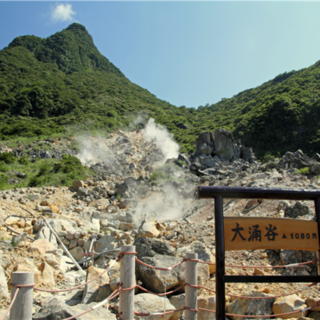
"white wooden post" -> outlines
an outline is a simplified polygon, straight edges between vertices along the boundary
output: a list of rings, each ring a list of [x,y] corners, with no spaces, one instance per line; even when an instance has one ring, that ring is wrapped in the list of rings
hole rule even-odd
[[[135,254],[124,254],[120,261],[120,280],[123,289],[135,286]],[[120,294],[119,312],[123,312],[120,317],[123,320],[134,320],[134,296],[135,288],[127,291],[121,291]],[[121,246],[121,252],[135,252],[136,246]]]
[[[197,267],[197,262],[193,261],[189,261],[187,260],[186,263],[186,271],[185,282],[192,285],[197,285],[197,274],[198,276]],[[197,309],[197,288],[188,286],[186,286],[185,289],[185,306],[191,309]],[[197,320],[197,312],[186,309],[185,312],[185,320]],[[198,259],[198,254],[196,253],[187,253],[185,257],[187,259],[194,259]]]
[[[32,287],[20,288],[19,291],[10,311],[10,320],[32,320],[33,298],[33,287]],[[34,272],[13,272],[12,275],[11,283],[18,285],[29,285],[34,284]],[[11,285],[11,300],[15,293],[18,288]]]

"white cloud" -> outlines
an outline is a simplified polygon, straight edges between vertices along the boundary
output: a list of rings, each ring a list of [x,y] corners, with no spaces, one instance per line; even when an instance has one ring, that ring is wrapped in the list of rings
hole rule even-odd
[[[58,4],[54,9],[51,16],[54,21],[62,21],[73,20],[73,15],[75,15],[75,13],[72,9],[72,8],[71,4]]]

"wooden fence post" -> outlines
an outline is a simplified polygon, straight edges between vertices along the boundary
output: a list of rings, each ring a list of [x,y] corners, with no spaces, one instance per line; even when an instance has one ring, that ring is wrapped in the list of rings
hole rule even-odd
[[[197,262],[193,261],[189,261],[187,260],[186,263],[186,271],[185,282],[189,284],[197,286],[197,278],[198,274],[197,269]],[[191,309],[197,309],[197,288],[189,286],[185,286],[185,306]],[[197,312],[186,309],[185,312],[185,319],[188,320],[197,320]],[[194,259],[198,259],[198,254],[196,253],[187,253],[185,257],[185,259]]]
[[[124,254],[120,261],[120,280],[123,289],[133,287],[135,284],[135,254]],[[134,320],[134,296],[135,288],[127,291],[121,291],[120,294],[119,312],[122,313],[120,317],[123,320]],[[135,246],[121,246],[121,252],[135,252]]]
[[[33,298],[33,286],[30,287],[20,288],[15,300],[10,311],[10,320],[32,320]],[[13,272],[12,275],[11,283],[17,285],[30,285],[34,284],[34,272]],[[11,300],[15,293],[18,288],[11,285]]]

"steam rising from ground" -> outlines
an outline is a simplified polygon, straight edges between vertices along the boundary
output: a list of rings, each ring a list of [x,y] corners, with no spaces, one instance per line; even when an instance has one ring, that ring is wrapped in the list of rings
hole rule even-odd
[[[99,162],[112,163],[116,161],[112,151],[108,147],[105,142],[105,138],[95,137],[88,135],[82,135],[80,136],[76,136],[75,139],[80,147],[80,151],[77,156],[82,163],[86,164]]]
[[[159,124],[157,124],[153,118],[150,118],[145,128],[142,133],[143,137],[146,141],[155,143],[158,149],[160,149],[164,156],[165,160],[172,158],[177,158],[179,154],[179,146],[173,139],[173,135],[169,133],[165,127]]]
[[[173,220],[181,218],[182,214],[182,202],[180,198],[179,193],[173,186],[168,186],[164,189],[162,194],[156,193],[149,197],[144,201],[138,203],[135,209],[135,213],[133,216],[133,221],[136,226],[139,226],[146,216],[146,221],[152,221],[156,220],[160,222],[168,220]]]
[[[119,136],[121,144],[121,137],[131,140],[132,143],[139,142],[140,148],[136,148],[141,152],[149,152],[150,148],[144,149],[140,147],[144,144],[138,141],[142,138],[147,142],[154,143],[163,156],[163,163],[168,159],[173,158],[177,158],[179,154],[179,146],[173,139],[173,135],[169,133],[165,127],[156,123],[154,119],[150,118],[145,126],[141,131],[141,136],[134,131],[126,133],[115,133],[112,138],[114,140],[106,140],[106,138],[99,138],[89,135],[76,136],[75,139],[78,143],[80,147],[80,151],[78,157],[82,163],[91,165],[98,162],[110,165],[116,165],[117,173],[122,175],[118,157],[123,155],[122,149],[117,148],[114,154],[112,150],[113,143],[117,143]],[[158,181],[159,185],[156,187],[157,191],[147,182],[146,186],[155,192],[145,199],[137,202],[131,202],[136,204],[134,208],[132,206],[134,222],[138,227],[147,215],[146,221],[159,221],[174,220],[182,217],[182,212],[183,208],[193,194],[193,185],[186,182],[186,176],[184,171],[173,164],[169,165],[167,164],[160,169],[165,175],[166,184],[162,179]],[[146,122],[146,118],[137,116],[132,123],[132,126],[141,124],[141,127]],[[188,193],[186,199],[179,194]],[[154,166],[157,164],[153,162],[150,164]],[[145,155],[140,158],[145,160]],[[133,171],[131,176],[135,176]]]

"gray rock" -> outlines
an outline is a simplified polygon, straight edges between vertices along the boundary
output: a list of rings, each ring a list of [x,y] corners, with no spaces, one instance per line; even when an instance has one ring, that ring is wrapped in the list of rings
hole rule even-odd
[[[312,164],[309,168],[309,173],[315,175],[319,175],[320,173],[320,164],[318,163],[314,163],[316,164]]]
[[[281,249],[280,253],[280,257],[283,264],[285,265],[302,262],[303,259],[302,252],[297,250],[287,250]]]
[[[214,135],[215,143],[215,149],[213,153],[223,160],[232,160],[239,159],[240,157],[240,150],[238,146],[234,143],[234,138],[232,132],[229,131],[224,129],[219,128],[215,131]]]
[[[77,193],[78,196],[83,197],[87,197],[89,193],[89,190],[88,189],[83,187],[79,187]]]
[[[44,221],[41,219],[40,219],[36,221],[33,226],[33,231],[34,233],[38,233],[45,225]]]
[[[198,148],[197,151],[199,155],[211,155],[213,150],[210,146],[205,143],[201,144]]]
[[[179,154],[178,159],[178,161],[182,161],[183,162],[188,166],[192,165],[191,164],[187,155],[183,154]]]
[[[43,306],[38,313],[34,314],[32,318],[34,320],[59,320],[71,317],[81,313],[91,308],[98,303],[92,303],[88,305],[84,304],[79,304],[72,307],[68,305],[63,301],[56,297],[54,297]],[[86,314],[81,316],[81,320],[91,320],[104,319],[106,318],[111,320],[115,320],[116,318],[115,314],[113,314],[106,308],[101,307],[93,310]],[[74,319],[80,319],[79,317]]]
[[[167,243],[153,238],[147,237],[139,237],[135,240],[134,244],[136,247],[137,256],[139,259],[143,257],[152,257],[156,255],[156,254],[174,256],[175,252],[174,248]]]
[[[268,315],[272,314],[272,308],[274,301],[275,303],[275,298],[265,299],[252,299],[236,298],[227,308],[227,313],[246,315]],[[245,296],[254,297],[267,297],[268,295],[261,292],[251,292]],[[233,319],[238,320],[247,319],[242,317],[238,317],[234,316]],[[266,318],[254,318],[262,320]]]
[[[221,160],[216,156],[214,157],[208,156],[204,157],[200,157],[199,160],[202,166],[206,166],[210,168],[215,168],[217,170],[221,168]]]
[[[134,296],[134,308],[136,312],[143,313],[155,313],[159,312],[162,313],[165,307],[166,311],[170,310],[174,310],[176,309],[170,302],[167,298],[157,296],[147,293],[143,293]],[[167,314],[162,317],[158,315],[142,316],[135,316],[135,320],[157,320],[161,319],[168,320],[174,320],[173,314]],[[120,312],[118,304],[116,307]]]
[[[158,293],[162,293],[171,289],[176,288],[184,284],[185,280],[185,263],[179,265],[171,270],[167,271],[161,271],[153,269],[138,263],[137,266],[137,278],[141,280],[143,284],[143,286],[152,291]],[[144,257],[140,259],[145,263],[157,267],[167,268],[172,266],[181,261],[181,258],[164,255],[156,255],[152,257]],[[198,264],[198,285],[204,285],[209,278],[209,269],[208,265],[202,264]]]
[[[27,177],[27,174],[20,172],[19,172],[15,175],[19,178],[22,178],[23,179]]]
[[[245,161],[249,161],[251,164],[255,159],[256,161],[256,158],[253,152],[252,148],[248,147],[244,147],[242,148],[241,149],[241,158],[245,160]]]
[[[320,154],[316,153],[311,159],[316,161],[319,162],[320,162]]]
[[[95,250],[98,252],[102,252],[106,250],[111,250],[115,248],[116,246],[116,239],[115,237],[110,235],[105,235],[107,236],[104,236],[100,239],[99,240],[95,245]]]
[[[310,208],[306,205],[301,202],[302,201],[297,201],[295,205],[293,207],[287,206],[285,210],[285,216],[288,217],[295,218],[306,215],[310,214]]]
[[[43,226],[45,227],[41,228],[39,232],[38,232],[34,238],[35,239],[45,239],[49,241],[50,243],[56,247],[57,245],[57,241],[55,236],[47,226]]]

